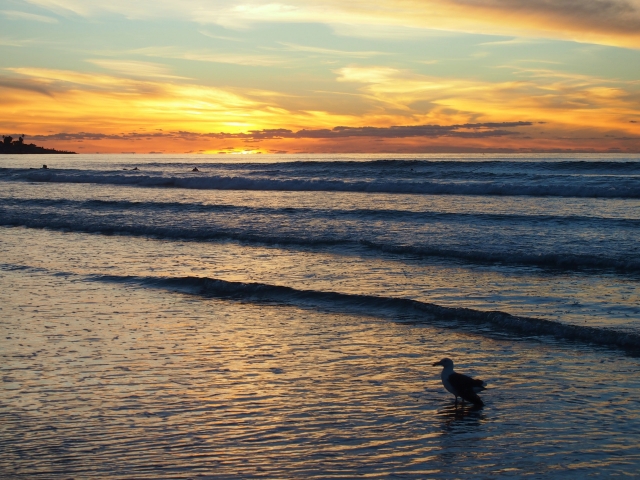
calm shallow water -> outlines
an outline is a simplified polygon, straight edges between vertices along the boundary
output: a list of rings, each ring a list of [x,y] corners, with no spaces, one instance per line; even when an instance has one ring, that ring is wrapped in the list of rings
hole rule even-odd
[[[274,157],[243,164],[227,160],[203,164],[203,157],[77,156],[47,158],[51,171],[30,170],[41,158],[8,158],[0,174],[0,473],[9,478],[351,478],[358,477],[449,478],[480,476],[570,477],[636,475],[640,468],[639,289],[640,159],[624,157],[406,158],[391,162],[365,156],[347,159]],[[455,409],[432,363],[445,356],[454,358],[458,370],[488,381],[483,410]],[[202,175],[189,172],[196,160]]]

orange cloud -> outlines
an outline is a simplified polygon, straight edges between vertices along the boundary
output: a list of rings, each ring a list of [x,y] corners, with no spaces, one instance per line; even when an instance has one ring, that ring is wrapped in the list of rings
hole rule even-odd
[[[406,111],[415,120],[421,123],[466,123],[480,121],[518,121],[522,118],[549,121],[568,129],[586,128],[595,130],[615,129],[630,134],[640,134],[635,124],[629,122],[640,109],[640,85],[633,82],[620,82],[585,76],[559,73],[548,70],[513,69],[523,79],[518,81],[486,82],[476,80],[432,77],[386,67],[349,67],[338,70],[338,81],[362,84],[360,90],[370,99],[388,107]],[[415,104],[429,105],[428,111],[422,113],[411,107]]]
[[[244,121],[244,125],[257,127],[273,123],[272,117],[279,117],[278,112],[274,112],[261,101],[228,90],[191,84],[164,82],[153,80],[125,78],[108,75],[67,71],[29,68],[15,68],[11,71],[25,79],[0,82],[0,86],[10,89],[4,96],[4,105],[12,112],[11,119],[24,130],[47,131],[53,126],[75,131],[79,128],[97,130],[108,133],[140,127],[155,128],[161,125],[171,129],[191,129],[198,130],[223,127],[228,122]],[[21,88],[15,84],[23,81],[27,88]]]

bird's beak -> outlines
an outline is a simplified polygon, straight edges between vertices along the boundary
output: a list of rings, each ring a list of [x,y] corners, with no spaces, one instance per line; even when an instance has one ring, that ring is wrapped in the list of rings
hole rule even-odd
[[[442,365],[441,361],[440,361],[433,363],[432,366],[437,366],[441,365],[440,366]]]

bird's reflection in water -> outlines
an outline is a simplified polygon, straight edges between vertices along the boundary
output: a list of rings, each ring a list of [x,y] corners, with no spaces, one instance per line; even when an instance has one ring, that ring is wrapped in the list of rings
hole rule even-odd
[[[444,428],[455,432],[461,433],[470,432],[474,430],[482,424],[485,418],[483,411],[483,407],[470,404],[460,405],[450,404],[437,412],[438,416],[442,419]]]
[[[476,461],[481,456],[487,439],[487,433],[483,425],[485,421],[485,415],[480,407],[469,405],[456,405],[452,403],[436,411],[441,423],[441,431],[439,437],[439,452],[434,461],[443,464],[451,474],[450,478],[456,478],[460,472],[454,473],[455,465],[464,465],[471,461]]]

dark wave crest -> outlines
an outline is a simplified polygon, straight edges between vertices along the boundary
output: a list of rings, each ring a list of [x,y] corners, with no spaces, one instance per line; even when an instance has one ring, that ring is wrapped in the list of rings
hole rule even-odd
[[[600,178],[596,180],[580,181],[570,178],[556,178],[551,182],[540,182],[529,179],[518,181],[507,180],[479,181],[474,180],[456,181],[445,180],[399,179],[382,180],[368,179],[355,179],[348,181],[336,179],[278,178],[254,178],[250,175],[236,176],[212,175],[184,176],[125,172],[70,170],[53,171],[48,170],[0,169],[0,179],[18,181],[61,183],[82,183],[116,185],[126,185],[153,188],[178,188],[208,190],[294,191],[322,191],[405,194],[444,195],[536,196],[595,198],[640,198],[640,182],[624,177]]]
[[[371,209],[364,208],[342,209],[335,208],[329,209],[291,206],[277,207],[241,206],[227,204],[218,204],[194,202],[185,203],[175,202],[112,200],[93,199],[89,200],[51,199],[32,198],[22,199],[0,197],[0,205],[21,207],[62,207],[76,209],[117,210],[151,210],[161,212],[167,211],[182,215],[192,212],[203,213],[223,213],[233,215],[243,214],[254,215],[287,215],[291,216],[311,214],[319,218],[353,218],[358,220],[369,219],[422,221],[460,221],[464,222],[475,221],[505,222],[511,224],[519,222],[557,222],[565,226],[571,223],[585,223],[598,222],[598,227],[627,228],[640,228],[640,218],[618,218],[572,215],[552,215],[492,213],[442,212],[425,210]]]
[[[448,259],[466,263],[512,265],[527,266],[565,271],[602,272],[612,272],[634,275],[640,273],[640,259],[626,256],[619,258],[599,254],[595,255],[558,252],[544,254],[530,253],[522,251],[491,251],[475,249],[461,249],[449,248],[439,245],[396,245],[361,239],[354,239],[349,236],[312,236],[302,237],[294,233],[284,233],[244,230],[211,226],[190,226],[183,227],[129,223],[114,224],[105,222],[99,218],[88,218],[79,222],[77,218],[57,217],[46,213],[28,216],[22,215],[4,214],[0,207],[0,226],[40,228],[107,235],[128,235],[187,241],[237,241],[250,244],[304,248],[316,248],[345,247],[411,257]]]
[[[236,282],[204,277],[180,277],[174,278],[95,275],[87,278],[93,281],[131,283],[152,287],[174,290],[186,293],[252,302],[294,305],[307,308],[316,308],[352,312],[375,316],[414,316],[418,322],[430,323],[440,321],[454,322],[458,325],[473,327],[490,327],[496,331],[528,337],[537,336],[552,337],[563,340],[620,348],[634,354],[640,355],[640,335],[632,333],[608,329],[566,324],[544,319],[517,316],[498,311],[482,311],[465,308],[444,307],[435,304],[402,298],[382,297],[310,290],[303,290],[269,284]]]

